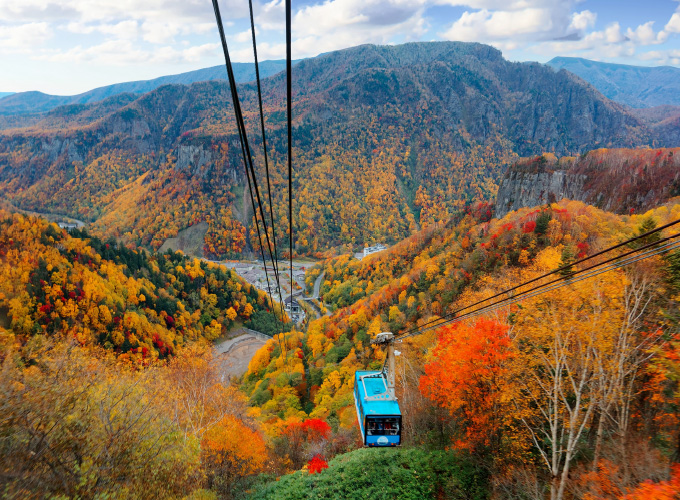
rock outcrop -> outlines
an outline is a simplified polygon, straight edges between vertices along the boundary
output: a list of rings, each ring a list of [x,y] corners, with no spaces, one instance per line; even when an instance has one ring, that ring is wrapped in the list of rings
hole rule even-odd
[[[501,217],[510,211],[523,207],[530,207],[558,201],[564,198],[583,201],[612,212],[625,213],[632,211],[643,212],[680,194],[680,148],[661,148],[657,149],[601,149],[589,152],[579,157],[564,157],[559,159],[551,154],[520,160],[508,169],[499,187],[495,209],[495,217]]]

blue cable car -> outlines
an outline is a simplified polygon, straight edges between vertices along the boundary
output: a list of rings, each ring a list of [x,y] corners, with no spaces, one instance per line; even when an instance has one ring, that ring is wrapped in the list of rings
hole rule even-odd
[[[373,343],[387,345],[387,354],[382,371],[355,371],[354,398],[359,424],[365,446],[397,446],[401,444],[402,415],[395,394],[394,334],[388,332],[378,333]]]
[[[354,396],[360,428],[365,446],[398,446],[401,442],[401,424],[402,418],[399,406],[396,400],[390,398],[386,380],[381,371],[356,371],[355,376]]]

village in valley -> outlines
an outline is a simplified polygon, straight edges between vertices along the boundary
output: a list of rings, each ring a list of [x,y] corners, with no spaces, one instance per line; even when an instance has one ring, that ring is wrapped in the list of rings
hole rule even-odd
[[[293,260],[293,289],[291,295],[290,262],[278,261],[278,270],[281,287],[280,294],[275,282],[272,278],[275,274],[270,263],[265,264],[259,261],[228,261],[219,263],[232,270],[247,282],[271,296],[274,301],[283,304],[286,312],[295,324],[302,325],[310,313],[319,316],[323,315],[320,309],[321,304],[319,294],[319,290],[322,283],[323,275],[318,277],[311,295],[305,294],[305,274],[308,267],[314,266],[314,261],[298,260]],[[389,248],[383,244],[378,244],[365,247],[362,252],[354,253],[354,257],[359,260],[368,256]],[[302,302],[307,302],[311,307],[305,307]]]

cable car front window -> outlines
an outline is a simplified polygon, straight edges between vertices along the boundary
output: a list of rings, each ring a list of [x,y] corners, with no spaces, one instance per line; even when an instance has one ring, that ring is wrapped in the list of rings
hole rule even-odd
[[[391,417],[385,418],[369,418],[367,424],[367,435],[390,435],[394,436],[399,435],[400,425],[399,418]]]

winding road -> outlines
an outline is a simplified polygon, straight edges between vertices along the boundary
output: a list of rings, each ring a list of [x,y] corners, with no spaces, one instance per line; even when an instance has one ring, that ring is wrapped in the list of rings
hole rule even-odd
[[[314,285],[313,294],[311,298],[312,299],[318,299],[319,297],[320,288],[322,281],[325,276],[325,271],[323,271],[317,278]]]

